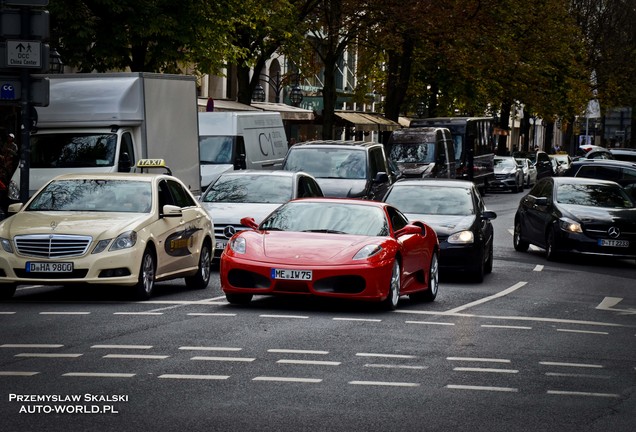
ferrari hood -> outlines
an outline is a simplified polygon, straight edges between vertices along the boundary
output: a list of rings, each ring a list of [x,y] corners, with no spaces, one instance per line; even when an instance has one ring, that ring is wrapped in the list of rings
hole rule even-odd
[[[433,215],[411,214],[407,213],[405,214],[411,221],[418,220],[424,222],[432,227],[438,236],[448,236],[456,232],[468,229],[471,227],[475,219],[475,215],[470,215],[466,216],[462,215]]]
[[[313,233],[284,232],[274,231],[263,235],[263,255],[269,259],[288,264],[325,264],[329,263],[336,264],[350,261],[363,245],[377,239],[365,236]]]
[[[55,234],[84,235],[96,238],[103,236],[115,236],[128,229],[138,229],[144,220],[150,218],[148,214],[115,213],[89,212],[57,212],[53,211],[37,212],[28,211],[18,213],[7,219],[0,224],[0,236],[12,237],[16,235],[45,234]]]

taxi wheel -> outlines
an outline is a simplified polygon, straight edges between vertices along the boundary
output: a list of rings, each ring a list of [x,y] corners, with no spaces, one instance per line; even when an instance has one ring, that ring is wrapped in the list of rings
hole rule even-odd
[[[135,293],[137,298],[141,300],[148,300],[152,295],[155,281],[156,265],[154,254],[150,249],[146,249],[143,255],[140,270],[138,283],[135,287]]]
[[[12,298],[15,293],[17,286],[16,284],[4,284],[0,285],[0,300],[6,300]]]
[[[193,276],[185,278],[186,287],[190,289],[205,289],[209,283],[211,272],[211,261],[210,242],[205,241],[200,251],[199,262],[197,273]]]

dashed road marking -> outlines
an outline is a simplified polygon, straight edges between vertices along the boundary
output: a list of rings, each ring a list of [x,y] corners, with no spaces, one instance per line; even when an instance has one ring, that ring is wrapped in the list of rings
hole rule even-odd
[[[600,369],[604,368],[604,366],[595,364],[584,364],[574,363],[556,362],[544,361],[540,361],[539,363],[540,365],[549,366],[569,367],[582,368],[593,368]]]
[[[158,376],[158,378],[163,379],[180,379],[203,380],[226,380],[231,376],[225,375],[199,375],[177,374],[163,374]]]
[[[286,319],[284,318],[291,319],[309,319],[309,316],[288,315],[265,314],[262,314],[258,316],[264,318],[281,318]]]
[[[487,358],[464,357],[447,357],[446,360],[451,361],[460,361],[479,362],[483,362],[504,363],[511,363],[511,360],[507,359]]]
[[[594,331],[583,330],[567,329],[558,328],[555,330],[560,332],[579,333],[588,334],[605,335],[609,335],[609,333],[608,332]]]
[[[454,385],[450,384],[445,386],[446,388],[453,389],[466,390],[483,391],[506,392],[518,392],[518,388],[500,387],[481,386],[463,385]]]
[[[310,350],[288,349],[268,349],[267,352],[274,353],[278,353],[299,354],[308,354],[325,355],[329,354],[329,351]]]
[[[221,357],[199,356],[195,356],[190,359],[190,360],[201,361],[214,361],[237,362],[252,362],[256,360],[255,358],[237,357]]]
[[[341,362],[333,361],[325,361],[303,360],[285,359],[281,359],[276,362],[282,364],[288,364],[311,365],[315,365],[320,366],[318,365],[331,366],[337,366],[341,365]]]
[[[393,358],[412,359],[417,358],[417,356],[411,355],[396,354],[374,353],[357,353],[354,355],[362,357],[374,357]]]
[[[545,393],[552,395],[578,396],[604,397],[611,398],[620,398],[620,394],[604,393],[597,393],[587,392],[571,391],[549,390]]]
[[[403,382],[395,382],[373,381],[351,381],[347,384],[355,385],[376,386],[385,386],[408,387],[417,387],[421,385],[419,383]]]
[[[285,382],[289,382],[310,383],[318,383],[322,382],[322,379],[310,378],[286,377],[259,376],[252,379],[252,381],[262,381]]]
[[[93,377],[114,378],[130,378],[135,376],[135,373],[112,373],[90,372],[71,372],[62,374],[62,376],[73,377]]]
[[[60,354],[54,353],[20,353],[15,355],[15,357],[21,357],[44,358],[77,358],[82,356],[84,354],[58,353]]]
[[[92,345],[91,348],[96,349],[135,349],[144,350],[151,349],[154,347],[150,345]]]
[[[161,360],[171,357],[168,355],[146,355],[126,354],[107,354],[101,358],[120,359],[142,359],[157,360]]]
[[[39,374],[40,372],[19,371],[0,371],[0,376],[33,376]]]
[[[2,344],[4,345],[0,345],[0,348],[60,348],[64,346],[63,344]]]
[[[512,369],[505,369],[483,368],[478,368],[460,367],[456,367],[452,369],[455,371],[470,372],[475,372],[498,373],[502,373],[515,374],[519,372],[518,370]]]
[[[242,349],[243,348],[233,347],[216,347],[194,346],[183,346],[178,348],[179,350],[210,351],[241,351]]]

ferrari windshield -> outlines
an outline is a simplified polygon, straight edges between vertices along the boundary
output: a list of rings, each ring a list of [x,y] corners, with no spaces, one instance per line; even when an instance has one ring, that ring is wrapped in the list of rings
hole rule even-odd
[[[634,208],[635,205],[625,190],[618,186],[610,185],[586,184],[560,184],[557,189],[556,198],[557,202],[563,204],[569,204],[582,205],[594,207],[613,208]]]
[[[292,197],[293,182],[291,176],[263,175],[253,174],[255,175],[222,175],[205,194],[202,200],[204,202],[254,203],[283,203],[289,201]]]
[[[27,207],[25,211],[72,211],[77,212],[81,211],[100,212],[124,212],[147,213],[151,211],[151,183],[146,181],[111,180],[97,179],[73,179],[53,181],[38,193]]]
[[[371,236],[389,236],[388,222],[382,209],[377,207],[356,204],[325,202],[313,202],[293,201],[282,206],[261,223],[260,230],[276,230],[306,232],[322,232]]]
[[[475,213],[472,198],[469,189],[454,187],[441,187],[403,186],[399,186],[395,185],[384,201],[390,204],[406,213],[429,215],[471,215]]]

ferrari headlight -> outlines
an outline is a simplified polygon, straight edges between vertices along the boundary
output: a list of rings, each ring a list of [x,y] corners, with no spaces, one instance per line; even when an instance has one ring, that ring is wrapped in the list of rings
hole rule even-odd
[[[448,243],[457,244],[468,244],[474,242],[474,236],[472,231],[460,231],[449,236]]]
[[[0,238],[0,242],[4,251],[8,253],[13,253],[13,250],[10,239]]]
[[[112,239],[107,239],[105,240],[100,240],[93,250],[92,253],[93,254],[102,253],[100,252],[104,251]]]
[[[365,259],[370,257],[378,253],[383,249],[380,245],[366,245],[361,249],[357,252],[353,258],[355,260]]]
[[[583,231],[581,225],[577,222],[565,217],[564,217],[559,220],[559,225],[561,229],[568,232],[577,233],[582,233]]]
[[[114,241],[108,251],[115,251],[129,248],[133,247],[136,243],[137,239],[137,233],[134,231],[129,231],[119,235]]]
[[[236,253],[241,254],[245,254],[246,252],[246,242],[244,238],[242,237],[236,237],[232,239],[231,239],[229,243],[229,245],[230,249]]]

